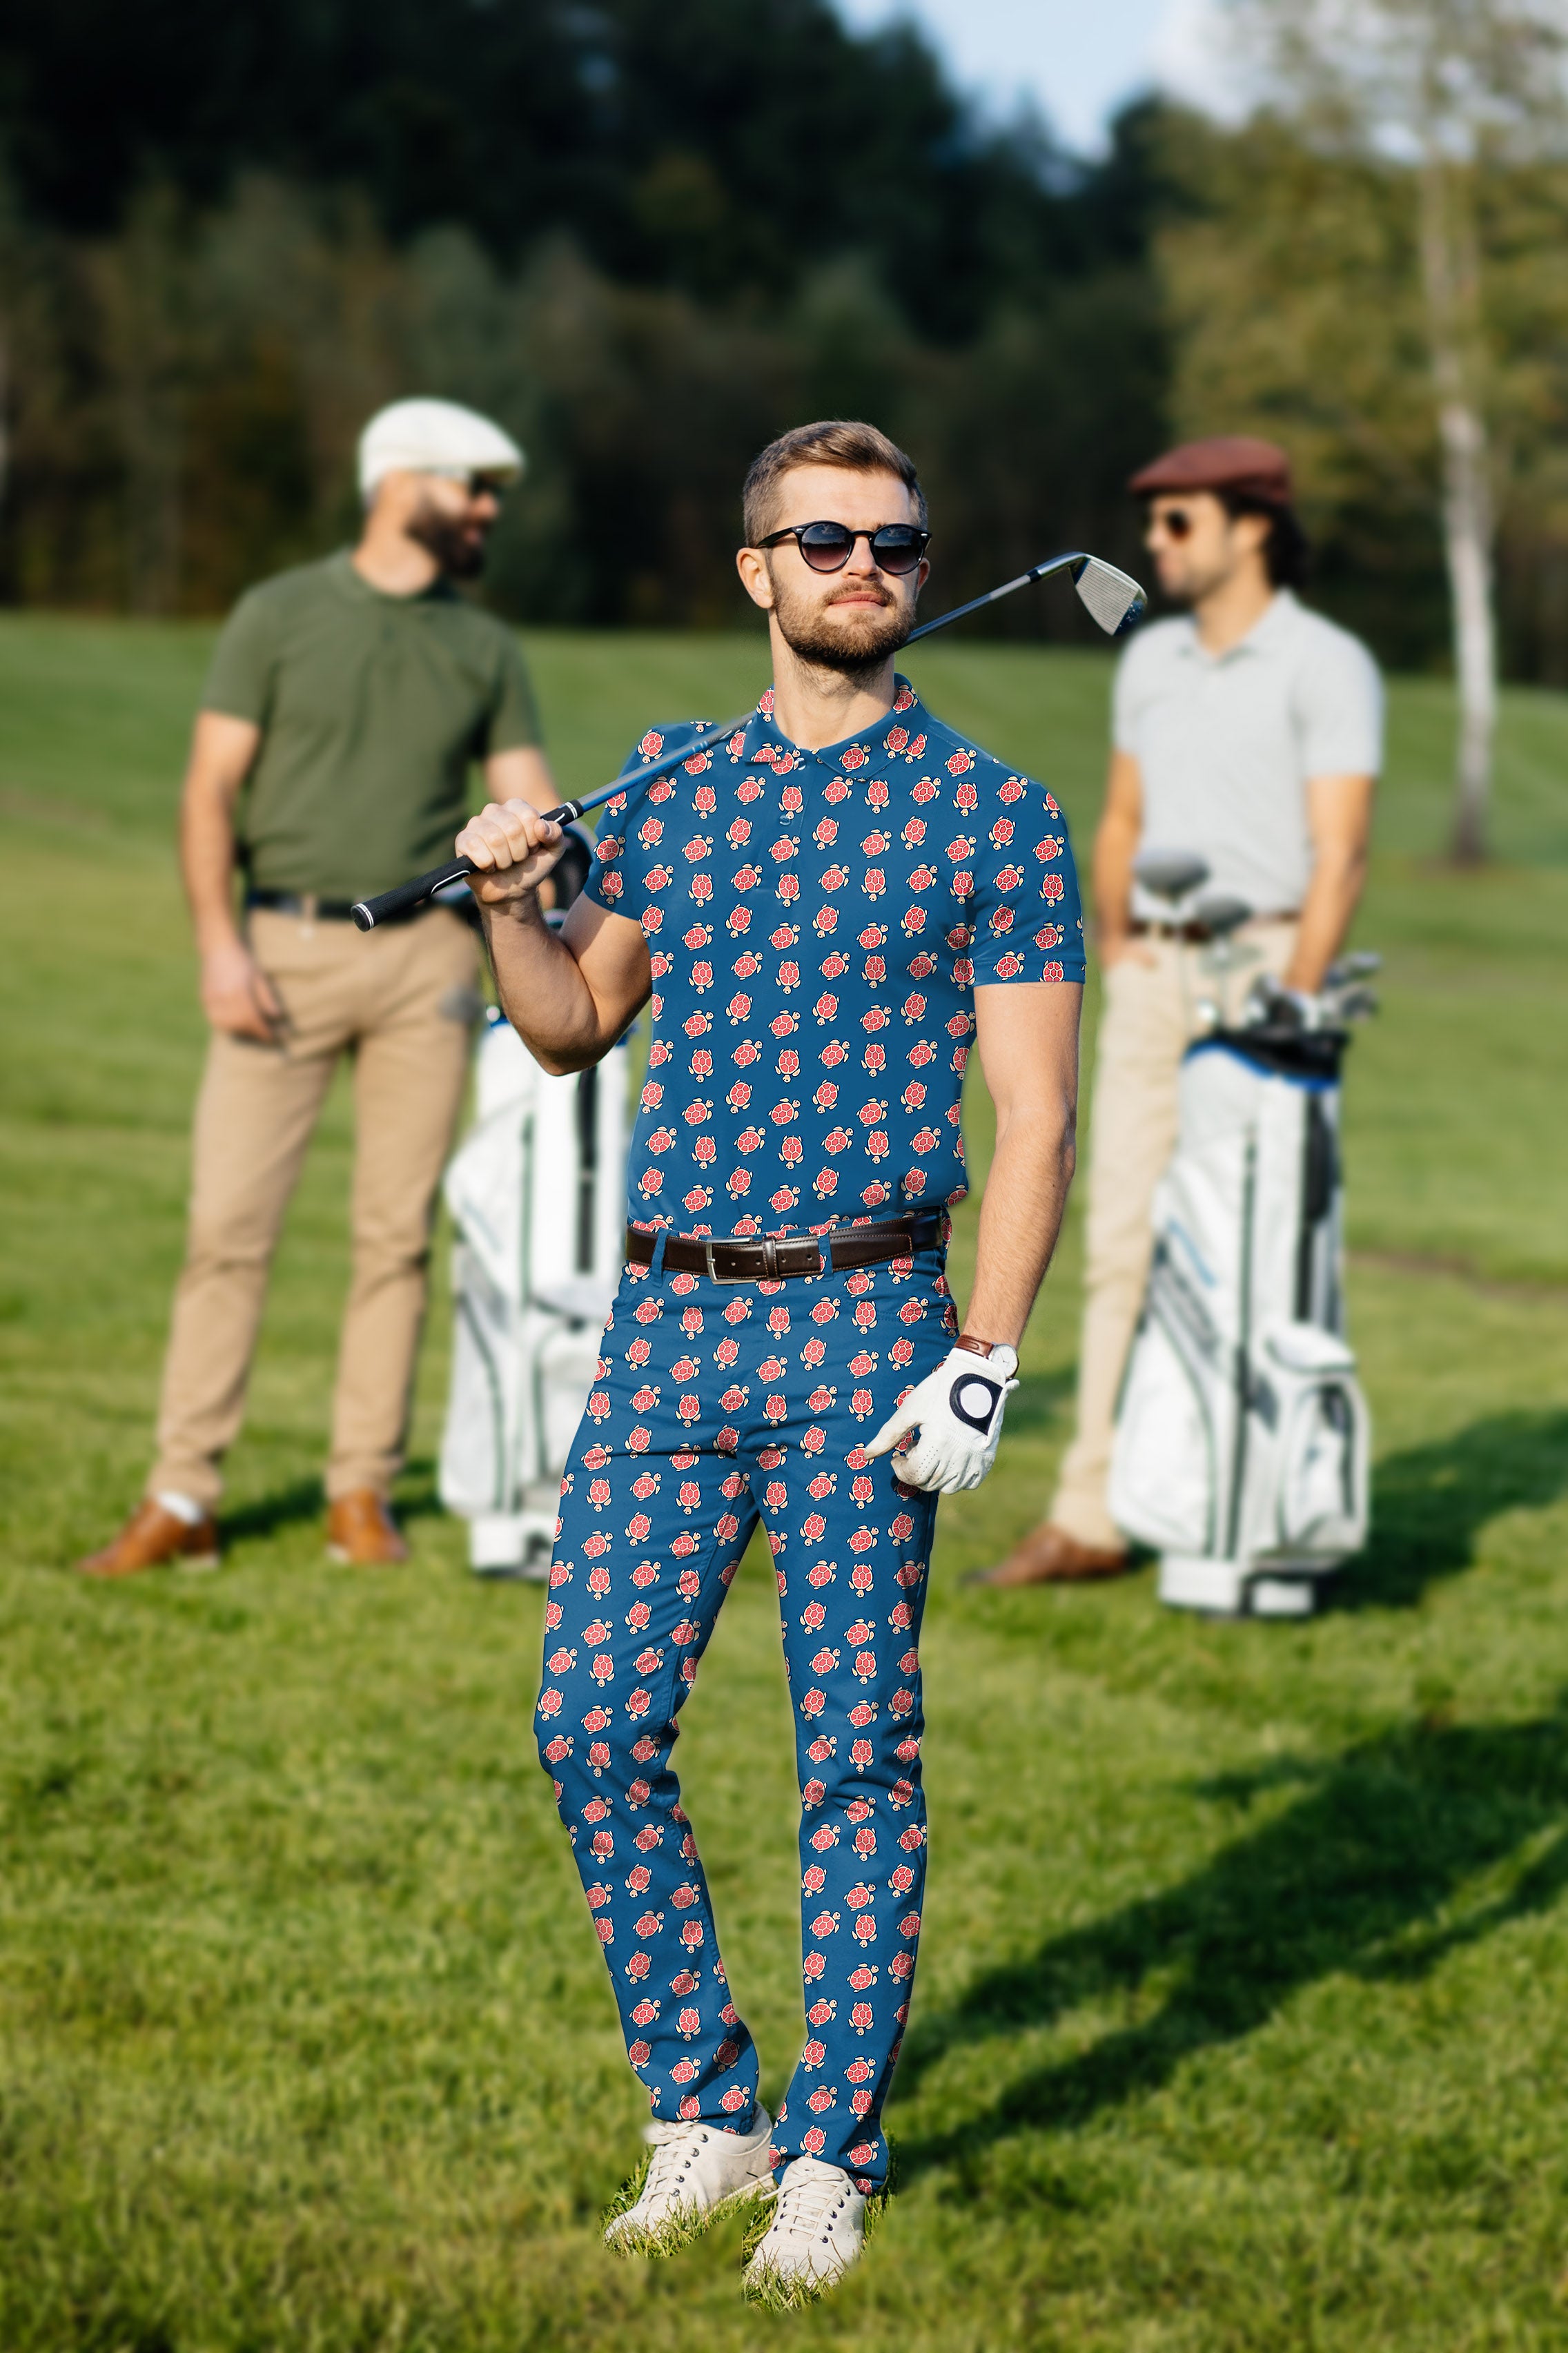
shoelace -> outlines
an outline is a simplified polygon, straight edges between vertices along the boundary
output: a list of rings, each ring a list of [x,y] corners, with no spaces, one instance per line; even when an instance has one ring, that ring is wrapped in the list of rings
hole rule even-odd
[[[646,2129],[654,2152],[640,2203],[647,2205],[650,2220],[662,2220],[668,2206],[677,2200],[693,2160],[710,2137],[708,2126],[654,2123]]]
[[[847,2201],[848,2185],[846,2176],[836,2172],[836,2179],[809,2176],[801,2180],[793,2168],[779,2191],[772,2230],[782,2236],[827,2239],[833,2223]]]

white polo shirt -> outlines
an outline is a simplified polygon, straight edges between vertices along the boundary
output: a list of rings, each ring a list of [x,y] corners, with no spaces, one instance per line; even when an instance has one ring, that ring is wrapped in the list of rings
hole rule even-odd
[[[1210,890],[1237,895],[1261,915],[1295,912],[1303,902],[1313,862],[1306,813],[1306,783],[1319,775],[1378,773],[1382,764],[1383,691],[1375,663],[1358,638],[1301,606],[1289,590],[1279,590],[1250,634],[1218,656],[1204,649],[1192,617],[1166,619],[1134,636],[1118,666],[1113,705],[1114,743],[1140,763],[1144,818],[1141,847],[1198,852],[1210,863]],[[1169,918],[1170,907],[1134,888],[1133,914],[1143,919]]]

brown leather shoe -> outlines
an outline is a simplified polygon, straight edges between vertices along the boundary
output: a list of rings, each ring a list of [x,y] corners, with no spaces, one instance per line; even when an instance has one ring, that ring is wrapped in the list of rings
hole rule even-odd
[[[216,1524],[210,1514],[193,1525],[171,1512],[151,1496],[143,1501],[110,1545],[73,1564],[78,1573],[93,1577],[110,1578],[129,1576],[172,1562],[189,1568],[212,1568],[218,1563],[218,1540]]]
[[[999,1565],[990,1570],[976,1573],[966,1582],[1000,1588],[1058,1582],[1076,1582],[1107,1578],[1125,1573],[1130,1566],[1128,1552],[1086,1546],[1049,1521],[1031,1530]]]
[[[353,1566],[377,1566],[405,1562],[409,1549],[399,1533],[384,1501],[372,1490],[358,1490],[334,1499],[330,1503],[327,1525],[328,1553],[332,1561]]]

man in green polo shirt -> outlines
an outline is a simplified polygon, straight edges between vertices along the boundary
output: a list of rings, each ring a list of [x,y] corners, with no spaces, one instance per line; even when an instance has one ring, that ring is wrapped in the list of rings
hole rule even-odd
[[[468,815],[469,764],[482,764],[487,797],[556,804],[526,670],[512,632],[458,595],[453,581],[478,574],[502,490],[521,473],[522,453],[497,426],[454,403],[413,399],[373,418],[359,445],[366,521],[357,547],[267,581],[241,599],[220,638],[196,722],[181,809],[181,860],[200,954],[202,1001],[213,1033],[195,1117],[190,1229],[165,1366],[155,1461],[142,1505],[110,1545],[79,1566],[97,1577],[216,1556],[222,1458],[238,1431],[272,1253],[321,1108],[340,1058],[353,1057],[356,1127],[351,1290],[342,1330],[327,1478],[329,1544],[335,1556],[368,1565],[406,1556],[386,1502],[402,1458],[436,1193],[463,1093],[477,950],[470,926],[447,907],[363,937],[348,921],[350,902],[437,862]]]

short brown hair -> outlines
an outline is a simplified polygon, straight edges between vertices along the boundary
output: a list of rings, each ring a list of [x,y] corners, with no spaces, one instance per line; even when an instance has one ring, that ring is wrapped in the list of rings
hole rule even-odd
[[[790,470],[810,465],[832,466],[857,472],[883,471],[893,475],[902,482],[915,502],[921,529],[929,522],[926,503],[913,460],[891,439],[869,423],[837,419],[823,420],[791,430],[767,446],[752,463],[743,488],[743,525],[746,545],[755,547],[772,528],[780,482]]]

